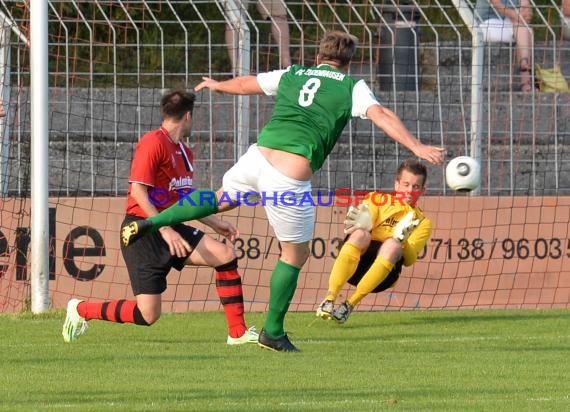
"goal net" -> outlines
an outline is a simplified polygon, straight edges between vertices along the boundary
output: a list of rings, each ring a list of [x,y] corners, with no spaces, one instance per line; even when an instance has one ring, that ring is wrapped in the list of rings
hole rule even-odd
[[[272,15],[267,20],[253,4],[239,16],[240,26],[227,12],[222,1],[64,1],[48,0],[49,106],[49,227],[49,292],[52,308],[62,308],[71,297],[100,301],[133,296],[119,245],[119,229],[125,212],[127,183],[133,151],[140,136],[160,125],[159,101],[165,90],[178,87],[192,88],[204,75],[223,80],[234,75],[224,34],[232,26],[247,42],[238,43],[251,73],[277,69],[282,61]],[[434,223],[434,232],[416,265],[405,269],[395,288],[366,297],[360,306],[364,310],[554,307],[567,307],[570,301],[569,242],[570,188],[567,144],[570,127],[569,95],[519,92],[512,44],[487,44],[484,52],[482,94],[480,137],[482,176],[481,194],[474,196],[455,193],[445,186],[444,167],[428,167],[427,191],[419,205]],[[359,37],[358,51],[350,69],[353,76],[366,80],[383,104],[392,109],[423,143],[446,146],[447,159],[472,153],[472,34],[451,2],[364,2],[292,1],[286,4],[292,64],[313,64],[320,39],[328,29],[347,31]],[[1,94],[7,115],[1,119],[0,186],[0,311],[10,312],[28,309],[30,298],[30,182],[30,102],[29,1],[1,1],[0,7],[3,32],[0,52]],[[343,240],[343,219],[356,191],[392,190],[397,165],[413,155],[360,118],[350,123],[322,170],[313,179],[314,193],[326,193],[318,207],[310,258],[302,270],[291,310],[313,310],[326,293],[329,273]],[[195,155],[195,187],[218,188],[224,171],[233,165],[245,145],[252,143],[271,114],[273,99],[263,96],[246,99],[202,92],[197,97],[192,135],[187,141]],[[236,224],[241,234],[235,245],[248,310],[265,311],[268,303],[270,274],[279,255],[279,245],[261,207],[243,207],[222,216]],[[188,268],[170,273],[163,301],[164,311],[219,310],[212,268]],[[570,41],[560,39],[561,25],[555,6],[534,4],[535,62],[547,67],[559,65],[569,77]]]

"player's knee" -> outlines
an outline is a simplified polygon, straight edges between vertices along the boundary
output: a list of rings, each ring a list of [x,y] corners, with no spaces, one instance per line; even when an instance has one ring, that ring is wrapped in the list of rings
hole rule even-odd
[[[144,320],[148,326],[149,326],[155,323],[160,318],[161,314],[160,310],[152,309],[139,308],[140,312],[141,315]]]
[[[371,240],[371,233],[366,230],[355,230],[349,237],[348,241],[363,251],[367,249],[370,244]]]
[[[397,240],[393,238],[388,238],[383,242],[380,250],[383,255],[391,258],[389,259],[395,261],[402,257],[402,247],[401,243]]]
[[[154,314],[147,317],[145,317],[145,321],[147,322],[148,326],[153,325],[160,318],[160,314],[156,314],[155,316]],[[144,315],[143,316],[144,318]]]
[[[282,254],[280,259],[292,265],[301,268],[305,263],[310,255],[310,250],[308,244],[303,244],[296,247],[293,253]]]
[[[231,263],[232,262],[237,259],[237,256],[234,248],[229,246],[226,244],[224,245],[227,246],[223,249],[221,254],[219,257],[221,261],[225,264]]]

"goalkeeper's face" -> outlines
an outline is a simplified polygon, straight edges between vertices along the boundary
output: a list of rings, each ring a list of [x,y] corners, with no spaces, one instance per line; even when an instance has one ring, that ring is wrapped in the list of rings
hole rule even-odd
[[[404,193],[405,197],[404,196],[405,202],[415,207],[417,201],[424,191],[424,177],[421,175],[416,175],[411,172],[407,170],[403,170],[399,178],[395,182],[395,191],[400,193]]]

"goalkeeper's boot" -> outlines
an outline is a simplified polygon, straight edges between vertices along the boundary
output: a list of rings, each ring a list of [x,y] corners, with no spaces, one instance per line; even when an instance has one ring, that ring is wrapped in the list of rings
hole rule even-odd
[[[333,301],[328,299],[324,299],[317,309],[316,314],[316,316],[321,318],[325,320],[330,320],[332,316],[332,314],[334,307]]]
[[[279,352],[301,352],[298,348],[293,345],[286,334],[279,338],[274,339],[267,336],[264,329],[260,332],[259,337],[258,345],[266,349]]]
[[[259,339],[259,335],[256,330],[254,326],[252,326],[246,330],[244,334],[240,337],[234,338],[228,335],[227,342],[228,345],[240,345],[248,343],[258,343]]]
[[[138,239],[143,236],[147,233],[153,228],[153,224],[148,220],[144,219],[139,219],[127,224],[121,228],[121,240],[124,246],[128,246]]]
[[[62,333],[64,341],[68,343],[76,341],[85,331],[88,325],[87,321],[82,317],[78,314],[77,307],[82,301],[78,299],[71,299],[68,303],[67,308],[67,312],[65,321],[63,326]]]
[[[332,312],[332,317],[339,323],[345,323],[352,312],[354,308],[354,307],[347,302],[344,302],[337,308]]]

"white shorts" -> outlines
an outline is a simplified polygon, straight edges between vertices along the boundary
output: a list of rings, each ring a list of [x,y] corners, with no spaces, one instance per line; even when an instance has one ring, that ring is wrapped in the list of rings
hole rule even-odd
[[[237,163],[224,174],[223,181],[224,196],[228,197],[234,202],[239,202],[244,207],[251,206],[256,203],[264,206],[269,222],[273,229],[278,240],[294,243],[302,243],[312,240],[315,220],[315,208],[312,202],[311,192],[312,186],[310,181],[300,181],[286,176],[272,166],[261,153],[255,143],[248,150],[244,155],[240,157]]]
[[[483,34],[484,41],[489,42],[495,42],[510,43],[514,41],[514,31],[513,26],[511,20],[507,18],[503,19],[493,18],[483,21],[479,26]]]

